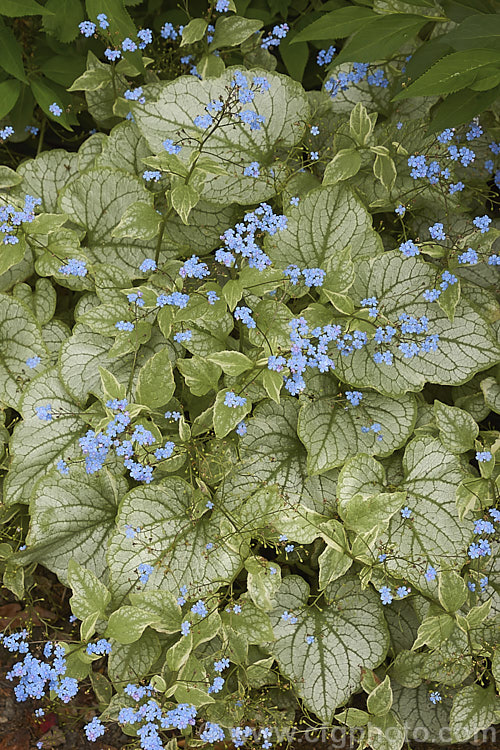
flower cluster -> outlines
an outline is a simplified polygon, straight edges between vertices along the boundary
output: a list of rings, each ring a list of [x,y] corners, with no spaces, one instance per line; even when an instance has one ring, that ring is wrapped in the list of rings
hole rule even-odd
[[[271,265],[271,260],[256,242],[256,235],[262,236],[265,232],[271,236],[287,228],[287,216],[275,214],[270,206],[264,202],[252,212],[246,213],[242,222],[238,223],[235,228],[226,230],[221,237],[224,242],[224,248],[219,248],[215,254],[216,261],[228,267],[234,266],[236,259],[234,253],[239,254],[248,261],[248,265],[261,271]]]
[[[67,667],[64,646],[47,641],[43,649],[43,659],[36,657],[31,653],[26,630],[2,637],[2,645],[10,651],[24,654],[24,660],[16,662],[5,678],[10,681],[18,680],[18,684],[13,688],[17,702],[23,702],[31,698],[39,700],[45,696],[47,690],[52,691],[65,703],[69,702],[76,694],[78,690],[78,683],[76,679],[65,676]]]
[[[336,97],[340,91],[344,91],[348,89],[350,85],[361,83],[366,77],[368,84],[378,87],[386,88],[389,82],[384,73],[381,69],[377,69],[368,75],[370,64],[364,63],[354,62],[352,71],[346,73],[341,70],[336,78],[332,76],[325,82],[324,87],[332,99]],[[323,65],[330,61],[333,55],[330,51],[331,47],[321,58],[321,62],[318,54],[318,64]]]
[[[31,223],[35,217],[35,207],[41,204],[41,199],[26,194],[24,201],[24,207],[20,210],[16,210],[10,203],[5,206],[0,206],[0,232],[4,234],[3,240],[3,244],[16,244],[20,241],[16,234],[18,227],[25,223]]]

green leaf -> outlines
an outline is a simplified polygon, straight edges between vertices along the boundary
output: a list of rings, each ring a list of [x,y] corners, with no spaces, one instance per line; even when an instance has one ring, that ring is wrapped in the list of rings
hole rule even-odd
[[[42,153],[35,159],[31,159],[24,162],[17,169],[18,173],[23,177],[25,190],[29,193],[42,199],[40,212],[54,213],[58,211],[57,201],[60,191],[70,182],[72,177],[78,172],[78,159],[76,154],[67,152],[61,149],[53,149]]]
[[[191,392],[196,396],[202,396],[211,391],[217,389],[218,382],[222,371],[218,365],[195,355],[188,359],[179,359],[176,364]]]
[[[152,589],[165,590],[177,593],[180,585],[203,585],[204,594],[217,589],[223,581],[230,581],[242,563],[243,549],[239,550],[237,537],[233,528],[231,540],[217,540],[221,518],[217,511],[204,515],[196,521],[190,519],[193,502],[193,489],[179,477],[169,477],[151,486],[141,486],[132,490],[123,498],[116,524],[116,530],[110,542],[108,557],[110,569],[110,589],[117,596],[138,590],[138,584],[130,582],[137,579],[136,571],[140,562],[155,566],[147,585]],[[125,524],[141,528],[141,532],[135,540],[125,537]],[[214,546],[207,555],[206,546],[211,541]],[[142,538],[147,539],[147,545],[136,544]]]
[[[226,395],[230,389],[225,389],[218,392],[214,406],[214,412],[213,421],[215,433],[218,438],[223,438],[241,422],[251,409],[252,405],[248,397],[245,404],[241,406],[231,407],[225,405],[224,400]]]
[[[428,70],[396,96],[393,100],[398,101],[413,96],[429,96],[455,92],[465,88],[474,82],[475,78],[482,68],[496,64],[500,64],[500,53],[490,50],[478,48],[456,52],[448,55],[437,62]]]
[[[238,614],[223,612],[221,618],[223,625],[229,626],[249,644],[262,644],[274,640],[274,634],[269,615],[249,601],[241,601],[243,617]]]
[[[0,29],[0,44],[2,51],[2,55],[0,61],[0,66],[8,73],[23,82],[27,82],[27,78],[24,69],[22,51],[22,47],[9,27],[3,25]]]
[[[272,371],[266,368],[263,372],[263,384],[269,397],[278,404],[280,403],[280,394],[283,384],[283,378],[281,374],[275,371]]]
[[[16,172],[10,168],[4,165],[0,165],[0,188],[3,189],[7,188],[12,187],[22,182],[22,177]],[[0,268],[2,268],[3,257],[0,261]],[[4,255],[8,247],[4,247],[3,253]],[[3,272],[5,271],[0,271],[0,276]],[[0,88],[2,85],[0,83]]]
[[[26,247],[25,243],[21,241],[13,245],[8,244],[3,246],[1,255],[0,256],[0,275],[5,273],[13,266],[21,262],[26,252]]]
[[[19,16],[40,15],[53,15],[52,11],[46,9],[34,0],[0,0],[0,15],[3,15],[14,18]]]
[[[262,557],[250,557],[245,562],[245,567],[247,571],[247,586],[249,595],[256,606],[266,611],[271,610],[274,605],[273,601],[278,590],[281,584],[281,568]]]
[[[445,696],[440,704],[432,705],[429,699],[429,685],[422,685],[416,688],[408,688],[393,684],[394,699],[393,710],[398,715],[406,730],[408,740],[419,740],[422,736],[422,727],[426,728],[426,736],[431,742],[441,744],[444,738],[449,738],[449,712],[452,701]]]
[[[254,494],[269,485],[278,485],[283,496],[292,507],[301,502],[309,507],[322,511],[327,507],[336,507],[336,475],[333,471],[321,476],[308,477],[306,466],[306,452],[297,435],[298,404],[295,399],[283,396],[279,405],[269,401],[260,404],[254,410],[252,417],[247,426],[247,433],[239,446],[240,460],[223,484],[218,495],[218,500],[231,513],[237,512],[247,497],[252,504]]]
[[[361,166],[361,154],[354,148],[341,149],[336,153],[334,157],[326,166],[323,178],[323,185],[333,185],[339,182],[350,178],[357,174]]]
[[[396,52],[402,45],[413,37],[428,20],[415,14],[394,13],[373,18],[367,23],[363,23],[362,28],[355,32],[342,49],[340,53],[334,60],[335,65],[348,61],[369,62],[379,59],[384,59]]]
[[[455,612],[461,608],[467,599],[467,590],[464,581],[458,573],[452,570],[443,570],[439,575],[439,584],[438,586],[439,600],[444,609],[451,613]]]
[[[490,409],[497,413],[500,413],[500,386],[494,377],[488,377],[481,381],[480,386],[484,396],[485,402]]]
[[[380,238],[372,228],[371,216],[363,205],[345,185],[338,185],[318,188],[309,192],[301,201],[288,219],[287,229],[265,238],[265,248],[273,262],[284,268],[290,264],[297,264],[300,268],[317,266],[323,268],[329,262],[333,262],[337,254],[350,245],[353,259],[358,260],[363,257],[372,257],[381,252]]]
[[[70,114],[65,110],[70,102],[70,98],[66,93],[63,88],[45,78],[31,78],[30,83],[31,90],[36,101],[46,116],[51,120],[58,123],[67,130],[72,130],[71,125],[75,123]],[[62,110],[61,114],[57,116],[51,112],[50,107],[55,102]]]
[[[151,630],[146,630],[138,640],[130,644],[113,643],[111,652],[108,661],[109,676],[113,682],[117,690],[122,691],[123,685],[129,682],[141,681],[143,677],[150,673],[151,668],[158,659],[162,651],[158,635]]]
[[[212,53],[210,54],[203,55],[196,65],[197,70],[202,79],[205,79],[209,77],[219,77],[224,73],[225,67],[224,61],[218,56]]]
[[[402,508],[406,500],[406,492],[393,492],[367,496],[361,494],[357,494],[351,497],[342,508],[341,515],[347,527],[357,532],[362,533],[369,531],[376,526],[386,527],[392,516]]]
[[[131,603],[135,606],[155,614],[155,619],[151,626],[157,631],[163,633],[174,633],[179,631],[182,619],[181,610],[174,595],[167,591],[158,591],[145,590],[130,594]]]
[[[479,433],[479,428],[477,424],[470,414],[456,407],[453,407],[436,400],[434,402],[434,413],[437,425],[440,432],[440,438],[444,445],[450,450],[457,453],[462,453],[474,448],[474,442]]]
[[[193,18],[188,24],[184,26],[182,33],[182,39],[180,44],[180,48],[185,45],[194,43],[202,39],[206,31],[208,22],[201,18]]]
[[[84,20],[84,14],[81,0],[47,0],[45,7],[47,11],[52,11],[54,15],[45,15],[43,21],[44,28],[48,33],[56,36],[59,41],[66,43],[73,41],[79,35],[79,23]]]
[[[17,80],[9,79],[0,83],[0,118],[4,118],[14,107],[19,97],[22,88],[21,83]]]
[[[438,299],[438,303],[442,310],[444,311],[451,323],[453,323],[457,304],[460,298],[461,289],[460,280],[455,283],[450,285],[443,291],[441,293]]]
[[[373,169],[374,175],[386,189],[389,193],[391,192],[396,180],[397,172],[395,164],[393,160],[390,156],[382,154],[377,154],[374,162]],[[452,286],[458,286],[458,284]]]
[[[401,750],[406,738],[406,731],[399,718],[395,712],[391,711],[381,716],[371,716],[367,728],[367,740],[372,750]]]
[[[346,554],[328,545],[318,558],[319,566],[319,589],[322,590],[329,584],[342,576],[348,571],[352,564],[353,560]]]
[[[146,628],[156,620],[156,614],[145,610],[135,606],[129,606],[125,605],[116,610],[110,615],[105,633],[105,638],[112,638],[122,644],[129,644],[138,640],[141,636]]]
[[[372,118],[368,114],[367,110],[361,102],[358,102],[351,112],[349,120],[349,132],[356,142],[361,146],[366,144],[373,130],[375,124]]]
[[[71,610],[76,617],[81,620],[96,613],[103,616],[107,606],[111,600],[111,596],[106,586],[89,570],[85,567],[79,565],[75,559],[71,558],[68,564],[68,570],[67,579],[73,593],[70,602]]]
[[[243,295],[244,289],[243,285],[239,279],[232,280],[228,280],[224,285],[222,289],[223,296],[226,301],[231,312],[232,312]]]
[[[171,195],[172,206],[181,218],[184,224],[188,224],[188,218],[191,211],[196,205],[198,203],[200,196],[199,192],[193,187],[189,185],[178,185],[172,190]]]
[[[322,721],[330,722],[335,708],[344,703],[359,686],[361,674],[360,664],[367,668],[375,668],[384,658],[388,645],[388,635],[380,601],[372,589],[363,590],[354,576],[348,575],[328,586],[324,593],[325,599],[320,608],[307,605],[309,586],[302,578],[292,575],[285,578],[276,597],[277,605],[271,616],[276,641],[271,645],[271,651],[278,661],[281,671],[295,683],[297,692],[309,710],[313,711]],[[292,627],[281,619],[284,609],[297,617],[298,623]],[[315,639],[313,643],[307,644],[306,635],[312,635]]]
[[[432,650],[436,648],[446,641],[450,636],[455,627],[455,620],[448,614],[443,614],[425,617],[418,629],[417,637],[412,647],[412,651],[426,645]]]
[[[109,83],[112,77],[110,69],[96,68],[86,70],[82,75],[77,78],[67,90],[70,91],[94,91]]]
[[[171,363],[171,353],[169,347],[165,347],[154,354],[143,366],[139,372],[135,397],[137,402],[145,405],[151,408],[159,407],[170,401],[175,389]]]
[[[373,265],[366,261],[358,263],[356,280],[351,290],[352,297],[360,300],[368,294],[376,296],[389,320],[396,321],[403,312],[415,317],[428,316],[428,334],[439,334],[438,351],[409,360],[404,358],[397,348],[393,348],[394,362],[392,366],[374,365],[373,359],[374,347],[371,343],[347,357],[339,357],[336,361],[336,374],[343,380],[358,387],[367,386],[394,396],[409,390],[421,390],[426,381],[449,385],[456,385],[467,381],[476,372],[493,365],[498,359],[497,346],[491,337],[491,330],[484,320],[463,299],[458,302],[454,323],[450,322],[437,305],[431,307],[422,298],[422,289],[433,288],[435,279],[434,268],[418,258],[404,258],[399,251],[383,253]]]
[[[367,7],[351,6],[337,9],[324,15],[320,18],[314,21],[303,29],[293,38],[292,43],[330,39],[340,39],[349,36],[357,31],[374,19],[378,17],[371,9]]]
[[[262,27],[263,23],[257,19],[249,19],[236,15],[229,16],[221,16],[217,19],[212,40],[208,48],[212,51],[226,46],[233,47],[239,45],[251,36]]]
[[[478,14],[476,15],[471,15],[463,20],[458,26],[454,28],[442,37],[442,41],[448,43],[457,50],[478,49],[482,49],[489,48],[497,51],[500,43],[500,19],[498,15],[494,14]]]
[[[413,586],[428,593],[435,592],[435,585],[429,588],[421,572],[416,570],[410,561],[417,560],[428,561],[437,569],[461,568],[465,561],[467,547],[472,541],[472,529],[458,521],[455,501],[456,489],[463,477],[463,469],[459,458],[445,448],[439,440],[427,436],[415,438],[407,445],[403,461],[404,479],[398,481],[397,490],[407,492],[406,504],[412,511],[412,520],[402,523],[398,516],[390,522],[387,530],[380,533],[378,539],[379,544],[387,544],[392,549],[398,549],[398,560],[388,557],[384,564],[388,572],[396,577],[408,579]],[[369,495],[384,491],[386,483],[384,470],[375,460],[364,456],[356,456],[343,467],[339,477],[338,495],[340,508],[343,509],[351,497],[357,493]]]
[[[463,688],[455,695],[450,715],[450,728],[452,742],[462,742],[470,739],[473,735],[494,723],[498,715],[500,702],[495,693],[494,685],[492,683],[489,687],[483,688],[478,685],[470,685]]]
[[[113,229],[112,237],[134,237],[137,239],[151,240],[158,235],[160,231],[161,217],[158,213],[152,206],[145,203],[133,203],[125,211],[118,226]]]
[[[73,558],[92,572],[98,577],[102,577],[106,568],[106,552],[109,536],[113,529],[119,501],[127,486],[125,479],[111,475],[107,470],[101,470],[98,474],[88,475],[81,467],[72,467],[69,476],[63,476],[54,470],[39,481],[35,488],[30,506],[31,523],[27,541],[27,550],[22,554],[25,560],[39,562],[55,573],[63,582],[67,582],[67,571],[69,560]]]
[[[209,361],[214,363],[221,367],[226,374],[236,377],[252,368],[254,364],[247,356],[240,352],[228,350],[212,353],[208,357]]]
[[[310,474],[316,474],[341,465],[349,458],[357,453],[387,456],[406,443],[413,430],[416,417],[416,406],[413,398],[406,396],[396,400],[374,393],[365,393],[363,397],[363,412],[359,412],[357,407],[350,407],[346,410],[344,404],[338,404],[338,397],[319,399],[304,403],[300,411],[298,427],[298,435],[308,451],[308,470]],[[378,440],[372,431],[365,433],[360,430],[363,423],[367,426],[376,421],[381,425],[382,440]]]
[[[390,677],[387,675],[383,681],[374,688],[367,697],[367,708],[370,713],[377,716],[382,716],[386,714],[390,711],[392,705],[393,699]]]

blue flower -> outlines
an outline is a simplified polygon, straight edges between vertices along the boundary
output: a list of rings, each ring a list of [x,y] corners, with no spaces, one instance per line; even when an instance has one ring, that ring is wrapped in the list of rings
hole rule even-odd
[[[290,205],[295,206],[295,207],[298,206],[300,199],[299,197],[295,196],[290,199]]]
[[[245,423],[246,422],[241,422],[237,425],[236,429],[236,433],[240,436],[244,436],[247,432],[247,427]]]
[[[313,635],[310,635],[306,636],[306,642],[309,646],[310,645],[315,642],[315,638]]]
[[[206,264],[200,261],[199,257],[193,254],[192,257],[185,262],[179,271],[179,275],[183,278],[187,277],[192,278],[202,279],[210,274],[210,273]]]
[[[417,246],[412,240],[408,240],[400,244],[399,249],[403,254],[407,258],[416,256],[420,254]]]
[[[440,222],[436,222],[433,226],[429,227],[429,232],[432,238],[436,240],[445,240],[446,236],[443,230],[443,224]]]
[[[149,578],[153,572],[153,568],[150,564],[142,563],[138,566],[137,570],[139,574],[139,579],[140,583],[145,584],[148,582]]]
[[[244,176],[252,177],[257,179],[260,175],[259,166],[260,168],[259,162],[253,160],[250,165],[244,168],[243,172]]]
[[[396,589],[396,593],[399,598],[404,598],[409,595],[410,591],[411,593],[411,588],[407,588],[406,586],[401,586]]]
[[[480,216],[474,217],[473,224],[480,230],[482,234],[489,231],[489,226],[492,220],[486,215]]]
[[[173,338],[175,342],[181,343],[185,341],[190,341],[192,338],[192,331],[188,329],[188,330],[174,334]]]
[[[119,321],[115,324],[115,328],[116,328],[121,331],[129,331],[129,332],[134,330],[134,324],[131,322],[121,320],[123,321]]]
[[[252,317],[252,311],[250,308],[243,306],[237,306],[234,311],[234,319],[239,320],[250,329],[256,328],[256,324]]]
[[[244,397],[238,396],[232,391],[228,391],[225,395],[224,401],[224,405],[234,408],[245,405],[248,400]]]
[[[103,655],[110,654],[112,649],[111,643],[105,639],[101,638],[95,643],[89,643],[86,649],[86,653],[90,655]]]
[[[99,23],[100,28],[105,29],[109,27],[109,22],[106,14],[104,13],[99,13],[97,16],[97,20]]]
[[[161,172],[157,170],[145,170],[143,174],[143,179],[148,182],[152,181],[157,182],[161,179]]]
[[[105,728],[99,718],[95,717],[83,727],[87,738],[91,742],[95,742],[98,738],[104,734]]]
[[[48,108],[51,113],[52,114],[56,117],[59,117],[62,113],[62,108],[55,102],[53,102]]]
[[[468,249],[458,256],[458,262],[461,264],[469,263],[470,264],[474,264],[478,263],[478,255],[476,251],[469,247]]]
[[[406,209],[402,204],[400,204],[396,207],[395,212],[398,216],[402,217],[405,215]]]
[[[229,7],[229,0],[217,0],[215,8],[217,12],[224,13],[228,11]]]
[[[314,136],[315,136],[319,135],[320,131],[318,126],[314,125],[310,128],[310,134]]]
[[[182,146],[172,143],[174,142],[170,139],[165,139],[167,140],[163,141],[163,145],[168,154],[174,155],[178,154],[181,150]]]
[[[38,418],[43,421],[51,421],[53,416],[51,411],[52,407],[50,403],[45,406],[36,407],[35,410]]]
[[[184,621],[181,625],[181,632],[183,636],[187,636],[190,633],[191,625],[188,621]]]
[[[208,615],[208,611],[205,604],[202,600],[198,600],[191,608],[192,613],[198,615],[202,617],[206,617]]]
[[[437,691],[432,691],[430,694],[429,698],[430,702],[434,704],[434,705],[441,702],[442,700],[441,694]]]
[[[133,52],[137,50],[137,46],[135,42],[130,38],[126,37],[123,41],[121,46],[123,51]]]
[[[391,604],[393,600],[393,596],[390,588],[386,586],[382,586],[379,590],[381,600],[383,605]]]
[[[121,51],[119,50],[107,48],[104,53],[104,55],[109,61],[113,62],[121,58]]]
[[[425,573],[424,572],[424,576],[427,581],[432,581],[436,579],[437,573],[436,569],[433,566],[429,565],[428,566]]]
[[[41,358],[37,355],[32,357],[31,357],[26,360],[26,364],[30,369],[34,369],[35,368],[40,364],[41,360]]]
[[[67,264],[59,267],[58,271],[65,275],[71,275],[79,277],[85,277],[88,271],[85,263],[87,262],[73,258],[68,260]]]
[[[69,473],[69,469],[66,462],[62,459],[61,459],[57,462],[56,466],[57,470],[63,475],[68,475]]]
[[[333,58],[334,53],[336,52],[336,48],[330,45],[327,50],[323,49],[318,52],[317,57],[317,64],[320,66],[324,66],[330,63]]]
[[[315,161],[319,159],[319,153],[316,151],[311,151],[310,153],[310,157],[311,161]]]
[[[480,462],[488,462],[492,460],[492,453],[489,451],[477,451],[475,456],[477,461]]]
[[[363,395],[361,392],[357,391],[346,391],[345,395],[346,395],[347,400],[351,403],[352,406],[358,406],[362,399]]]
[[[81,33],[86,37],[91,37],[95,33],[96,29],[96,24],[90,21],[84,21],[79,24],[79,28]]]

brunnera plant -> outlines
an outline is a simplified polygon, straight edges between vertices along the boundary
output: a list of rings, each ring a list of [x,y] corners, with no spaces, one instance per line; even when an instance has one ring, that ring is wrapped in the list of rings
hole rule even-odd
[[[114,720],[144,748],[161,748],[176,729],[194,746],[226,740],[271,747],[299,714],[307,727],[358,726],[360,745],[397,750],[423,726],[435,743],[449,730],[453,743],[466,740],[498,719],[500,575],[495,555],[500,517],[495,414],[500,412],[498,325],[498,127],[488,133],[478,121],[434,135],[426,132],[430,103],[393,109],[384,93],[391,82],[383,70],[356,63],[343,77],[326,79],[323,92],[307,92],[288,76],[257,67],[229,67],[213,76],[188,75],[128,88],[112,104],[119,121],[108,133],[91,134],[76,153],[52,149],[1,173],[1,396],[4,541],[0,547],[4,584],[20,597],[39,563],[71,589],[72,617],[80,622],[79,636],[37,649],[25,632],[4,635],[3,645],[23,657],[10,672],[18,698],[71,700],[82,684],[92,684],[100,713],[85,728],[94,742]],[[109,100],[106,86],[91,88],[94,108]]]

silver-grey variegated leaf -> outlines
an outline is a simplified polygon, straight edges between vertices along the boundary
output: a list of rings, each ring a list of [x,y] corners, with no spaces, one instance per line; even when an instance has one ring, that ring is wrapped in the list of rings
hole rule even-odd
[[[11,457],[11,465],[4,487],[4,499],[7,504],[28,503],[35,482],[39,479],[62,458],[75,457],[79,454],[78,439],[83,433],[85,425],[78,415],[78,407],[66,391],[54,370],[50,370],[43,373],[31,382],[24,395],[20,407],[23,418],[15,427],[10,445]],[[53,414],[58,417],[48,422],[39,420],[34,408],[51,404]]]
[[[350,245],[352,258],[356,260],[379,255],[383,249],[380,237],[373,229],[371,216],[361,202],[345,185],[320,187],[308,193],[289,217],[286,229],[266,238],[265,248],[271,259],[281,267],[287,266],[291,263],[296,264],[301,268],[319,267],[326,270],[329,261],[334,261],[336,251],[340,252]]]
[[[218,539],[221,517],[217,513],[205,515],[196,521],[190,517],[193,489],[180,477],[170,477],[152,486],[141,486],[130,491],[123,500],[114,533],[110,543],[108,558],[110,570],[110,585],[114,595],[124,595],[130,590],[138,590],[137,566],[141,563],[150,564],[155,568],[146,586],[153,589],[165,589],[176,593],[181,585],[185,584],[194,592],[199,585],[204,594],[213,591],[232,580],[243,561],[247,545],[240,547],[239,537],[234,531],[227,537]],[[125,525],[142,529],[135,539],[126,538]],[[207,551],[205,546],[213,543],[213,548]]]
[[[387,628],[379,598],[372,588],[362,589],[355,576],[348,574],[328,585],[320,607],[307,606],[309,587],[305,580],[295,575],[286,577],[275,597],[277,605],[271,614],[275,638],[270,648],[284,674],[293,681],[296,691],[308,708],[324,721],[329,722],[336,708],[344,703],[359,686],[362,668],[371,669],[379,665],[385,656],[389,642]],[[292,625],[281,618],[284,610],[297,617],[298,622]],[[314,641],[308,644],[306,636],[314,636]]]
[[[244,204],[256,203],[266,199],[275,193],[276,186],[273,179],[243,177],[243,168],[256,160],[263,166],[276,166],[274,160],[277,147],[286,149],[296,144],[302,136],[309,113],[309,109],[305,94],[300,84],[282,75],[254,69],[246,76],[265,75],[270,82],[270,91],[256,94],[249,108],[266,118],[259,130],[252,130],[247,126],[235,120],[231,127],[218,128],[208,141],[206,147],[210,157],[228,170],[228,176],[209,176],[202,190],[202,196],[205,200],[222,205],[232,202]],[[227,96],[226,87],[230,84],[236,68],[229,68],[222,76],[201,81],[192,76],[182,76],[172,81],[149,86],[146,90],[146,104],[130,104],[137,124],[154,154],[164,152],[162,143],[167,137],[177,142],[180,130],[195,131],[200,137],[204,131],[194,126],[194,117],[206,113],[205,106],[212,100]],[[178,158],[187,159],[193,148],[185,144]]]
[[[29,307],[18,299],[4,294],[0,294],[0,400],[6,405],[18,410],[23,391],[32,378],[48,366],[48,351],[43,342],[40,326]],[[27,366],[26,360],[35,356],[39,356],[42,362],[33,370]]]
[[[19,166],[17,171],[23,178],[22,191],[18,188],[19,193],[23,195],[27,193],[42,199],[40,211],[51,213],[57,213],[57,200],[62,190],[74,179],[78,172],[78,158],[76,153],[72,153],[59,149],[53,149],[42,153],[34,159],[30,159]]]
[[[414,397],[405,395],[395,400],[377,393],[364,393],[361,406],[345,408],[337,399],[331,398],[319,399],[307,402],[301,407],[298,424],[298,434],[308,452],[308,470],[310,474],[316,474],[341,465],[349,458],[359,453],[382,456],[387,456],[406,443],[412,432],[416,417],[416,407]],[[361,431],[362,426],[368,427],[377,421],[381,426],[381,432],[376,434],[371,430],[365,433]]]
[[[98,577],[107,579],[106,551],[110,534],[114,526],[118,505],[128,485],[124,477],[115,477],[105,469],[93,475],[88,475],[82,467],[72,466],[67,477],[54,470],[38,482],[35,488],[30,506],[31,514],[31,523],[27,541],[27,549],[23,556],[26,560],[39,562],[57,575],[63,582],[67,582],[67,571],[69,560],[73,557],[78,564],[86,567]]]
[[[69,215],[72,221],[86,230],[85,253],[91,261],[116,265],[137,278],[140,274],[138,267],[146,257],[154,256],[154,241],[138,243],[130,238],[117,239],[112,237],[112,231],[119,223],[126,209],[133,203],[140,201],[150,203],[150,194],[144,184],[137,176],[115,169],[101,167],[91,169],[81,174],[72,181],[62,193],[59,203],[60,209]],[[160,260],[167,260],[163,250]]]
[[[458,303],[453,324],[438,305],[426,303],[422,295],[425,289],[434,288],[435,272],[433,267],[418,258],[404,258],[399,251],[387,252],[372,262],[364,261],[357,266],[357,278],[350,292],[360,300],[368,296],[376,296],[385,316],[393,324],[397,323],[400,315],[404,313],[417,317],[428,316],[428,335],[439,335],[438,350],[408,359],[394,346],[389,347],[394,353],[394,365],[375,364],[372,357],[376,347],[373,342],[348,356],[336,358],[337,373],[340,378],[358,387],[370,386],[381,392],[395,396],[405,392],[421,390],[426,382],[454,385],[465,383],[475,372],[489,368],[500,359],[500,351],[489,325],[464,300]]]

